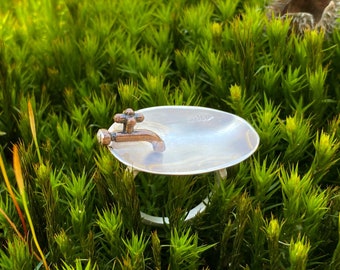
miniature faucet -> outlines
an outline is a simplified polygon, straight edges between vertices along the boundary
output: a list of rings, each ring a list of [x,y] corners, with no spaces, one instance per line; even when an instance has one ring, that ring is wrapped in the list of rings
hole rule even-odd
[[[144,115],[140,113],[135,113],[131,108],[127,108],[122,114],[116,114],[114,117],[114,122],[123,124],[123,128],[122,132],[110,132],[105,129],[100,129],[97,133],[97,138],[99,143],[103,145],[110,145],[111,141],[120,142],[148,141],[152,144],[154,151],[161,152],[165,151],[165,145],[163,140],[155,133],[149,130],[143,129],[134,130],[134,127],[137,122],[142,122],[144,119]]]

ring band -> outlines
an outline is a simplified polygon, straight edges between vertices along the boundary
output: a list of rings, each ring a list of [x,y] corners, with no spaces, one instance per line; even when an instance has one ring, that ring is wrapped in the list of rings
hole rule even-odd
[[[166,224],[167,226],[170,222],[168,217],[155,216],[147,214],[141,211],[140,213],[141,215],[142,222],[147,225],[156,226],[162,226]],[[192,219],[205,210],[207,205],[209,204],[210,197],[211,197],[213,192],[210,192],[208,196],[200,203],[196,206],[195,207],[188,211],[186,216],[185,221],[188,221]],[[219,185],[221,181],[226,179],[227,175],[226,167],[217,171],[215,171],[215,182],[218,186]],[[138,174],[140,172],[130,167],[127,168],[131,171],[132,171],[134,179]]]

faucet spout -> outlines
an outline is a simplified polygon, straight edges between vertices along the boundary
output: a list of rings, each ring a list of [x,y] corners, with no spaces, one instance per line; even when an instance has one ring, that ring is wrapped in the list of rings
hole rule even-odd
[[[112,142],[110,141],[121,142],[129,142],[142,141],[146,141],[152,144],[153,148],[153,150],[157,152],[161,152],[165,151],[165,144],[163,140],[155,133],[149,130],[143,129],[136,130],[131,133],[121,132],[109,132],[108,130],[104,129],[100,129],[97,134],[97,138],[99,143],[103,145],[108,145]]]
[[[121,142],[142,141],[146,141],[152,144],[153,148],[153,150],[159,152],[163,152],[165,149],[165,145],[163,140],[155,133],[149,130],[143,129],[139,129],[130,134],[128,133],[116,133],[115,137],[115,141],[117,142]]]
[[[144,115],[140,113],[135,113],[131,108],[127,108],[122,114],[116,114],[114,117],[114,122],[123,124],[123,130],[120,132],[110,132],[105,129],[100,129],[97,134],[98,141],[103,145],[110,145],[111,141],[122,142],[145,141],[149,142],[152,144],[154,151],[161,152],[165,151],[165,145],[163,140],[155,133],[149,130],[141,129],[137,130],[133,129],[137,122],[142,122],[144,119]]]

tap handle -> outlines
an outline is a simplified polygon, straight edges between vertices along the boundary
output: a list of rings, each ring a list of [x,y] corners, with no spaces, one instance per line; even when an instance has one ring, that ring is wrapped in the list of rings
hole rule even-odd
[[[135,113],[131,108],[127,108],[129,109],[124,110],[122,114],[116,114],[114,117],[114,122],[119,123],[123,123],[123,133],[127,133],[131,134],[134,130],[134,127],[137,122],[142,122],[144,119],[144,115],[140,113]]]

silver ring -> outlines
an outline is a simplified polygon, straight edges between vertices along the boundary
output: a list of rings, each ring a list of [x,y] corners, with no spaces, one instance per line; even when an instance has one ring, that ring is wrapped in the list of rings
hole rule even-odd
[[[147,214],[141,211],[140,211],[142,222],[147,225],[156,226],[160,227],[158,226],[168,225],[169,223],[169,218],[167,217],[155,216]],[[204,211],[209,203],[211,197],[213,192],[210,192],[208,196],[200,203],[196,206],[187,212],[186,216],[185,221],[188,221],[192,219]],[[215,182],[218,186],[219,185],[221,181],[226,179],[227,176],[227,172],[226,168],[217,171],[215,171],[216,175],[215,176]],[[140,172],[130,167],[126,168],[131,171],[132,171],[134,179],[138,174]]]

